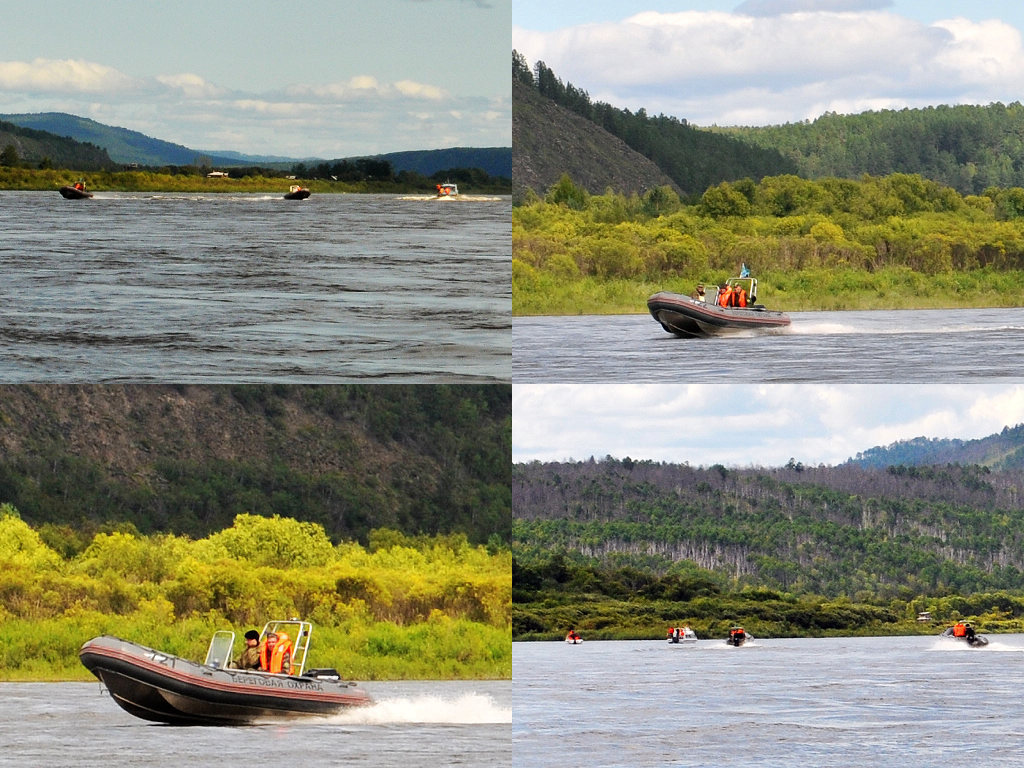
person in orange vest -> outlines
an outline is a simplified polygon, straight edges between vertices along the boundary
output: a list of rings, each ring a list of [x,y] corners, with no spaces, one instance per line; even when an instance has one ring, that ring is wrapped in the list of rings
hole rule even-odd
[[[260,660],[260,668],[264,671],[280,674],[291,674],[291,657],[292,647],[287,634],[269,632],[261,649]]]
[[[727,284],[720,288],[718,300],[718,306],[725,307],[731,306],[733,296],[732,287]]]
[[[966,631],[967,627],[965,623],[961,621],[954,625],[953,630],[953,637],[966,637]]]
[[[744,288],[738,285],[734,288],[733,297],[734,301],[733,306],[742,307],[747,307],[747,294]]]

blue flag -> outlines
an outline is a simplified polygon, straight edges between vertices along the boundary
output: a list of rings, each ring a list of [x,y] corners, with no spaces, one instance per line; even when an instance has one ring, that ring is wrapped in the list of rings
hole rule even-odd
[[[745,278],[750,277],[750,272],[745,263],[741,265],[741,270],[740,277]]]

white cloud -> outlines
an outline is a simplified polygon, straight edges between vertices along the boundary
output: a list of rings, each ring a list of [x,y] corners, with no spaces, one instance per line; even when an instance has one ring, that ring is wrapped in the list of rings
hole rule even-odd
[[[825,111],[849,112],[872,108],[972,102],[1011,101],[1018,98],[1020,78],[1024,73],[1024,48],[1019,31],[1002,20],[971,21],[961,17],[928,24],[879,9],[878,2],[788,2],[782,3],[745,3],[749,13],[644,11],[617,22],[589,23],[546,32],[513,27],[513,44],[531,63],[542,59],[562,79],[588,91],[593,99],[632,109],[643,107],[650,113],[664,112],[701,124],[784,122],[816,117]]]
[[[0,62],[0,89],[12,91],[77,92],[94,94],[104,92],[119,92],[138,87],[140,82],[110,67],[93,62],[77,60],[55,60],[38,58],[30,62],[10,61]]]
[[[188,73],[173,75],[157,75],[156,80],[170,89],[177,91],[187,98],[192,99],[212,99],[221,98],[228,94],[228,90],[210,83],[197,75]]]
[[[394,88],[404,96],[420,99],[435,100],[439,100],[447,96],[446,92],[442,89],[435,86],[414,82],[416,81],[402,80],[394,83]]]
[[[0,90],[4,94],[2,112],[62,111],[91,118],[206,151],[227,150],[330,158],[403,150],[464,146],[509,146],[511,142],[511,103],[510,98],[456,97],[437,85],[406,79],[388,83],[368,74],[354,75],[346,80],[327,84],[297,84],[275,92],[245,93],[230,90],[193,73],[160,74],[144,79],[134,79],[110,67],[93,62],[38,59],[32,62],[0,61]]]
[[[973,439],[998,432],[1004,427],[1024,422],[1024,385],[945,385],[921,386],[776,384],[751,386],[695,385],[515,385],[513,389],[513,456],[515,461],[583,459],[608,455],[703,465],[719,463],[734,466],[780,466],[791,457],[810,465],[840,463],[866,449],[916,437]]]

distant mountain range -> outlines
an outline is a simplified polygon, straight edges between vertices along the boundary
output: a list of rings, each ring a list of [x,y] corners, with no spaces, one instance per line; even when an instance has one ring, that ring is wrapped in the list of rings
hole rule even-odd
[[[232,151],[212,151],[198,150],[147,136],[139,132],[104,124],[68,113],[4,114],[0,115],[0,149],[12,143],[22,159],[35,164],[47,156],[57,165],[83,170],[94,170],[115,165],[166,166],[204,165],[216,167],[260,166],[285,169],[300,162],[310,165],[320,162],[321,158],[293,158],[271,155],[250,155]],[[397,152],[373,156],[389,161],[396,172],[413,170],[426,176],[452,168],[480,168],[492,176],[511,177],[511,147],[505,148],[456,148]],[[5,139],[4,123],[41,134],[50,134],[60,142],[47,142],[45,135],[18,135],[9,130]],[[92,155],[67,149],[69,139],[101,150]],[[61,157],[76,157],[78,165],[56,158],[55,147],[61,147]],[[353,157],[332,159],[327,162],[360,159]]]
[[[1000,433],[977,439],[969,440],[917,437],[910,440],[896,442],[884,447],[874,447],[858,454],[846,463],[869,468],[882,468],[901,465],[910,466],[944,465],[951,464],[986,466],[995,470],[1024,469],[1024,424],[1005,428]]]

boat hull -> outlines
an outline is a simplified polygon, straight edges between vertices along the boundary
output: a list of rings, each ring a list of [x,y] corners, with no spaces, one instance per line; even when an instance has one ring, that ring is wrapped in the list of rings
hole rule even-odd
[[[790,326],[790,318],[784,313],[767,309],[760,305],[746,308],[722,307],[697,301],[687,296],[669,292],[657,292],[649,298],[647,303],[651,316],[659,322],[666,331],[682,338],[699,338],[748,331],[761,331],[778,332]]]
[[[150,721],[181,725],[242,725],[261,720],[331,715],[351,707],[370,705],[372,701],[364,691],[349,682],[210,667],[110,636],[101,636],[86,642],[79,651],[82,663],[102,681],[118,705],[134,716]]]
[[[291,200],[303,200],[308,198],[311,194],[310,190],[304,189],[294,192],[289,192],[284,195],[284,199]]]
[[[59,188],[60,194],[66,199],[85,199],[92,198],[93,194],[87,191],[78,189],[71,186],[63,186]]]

